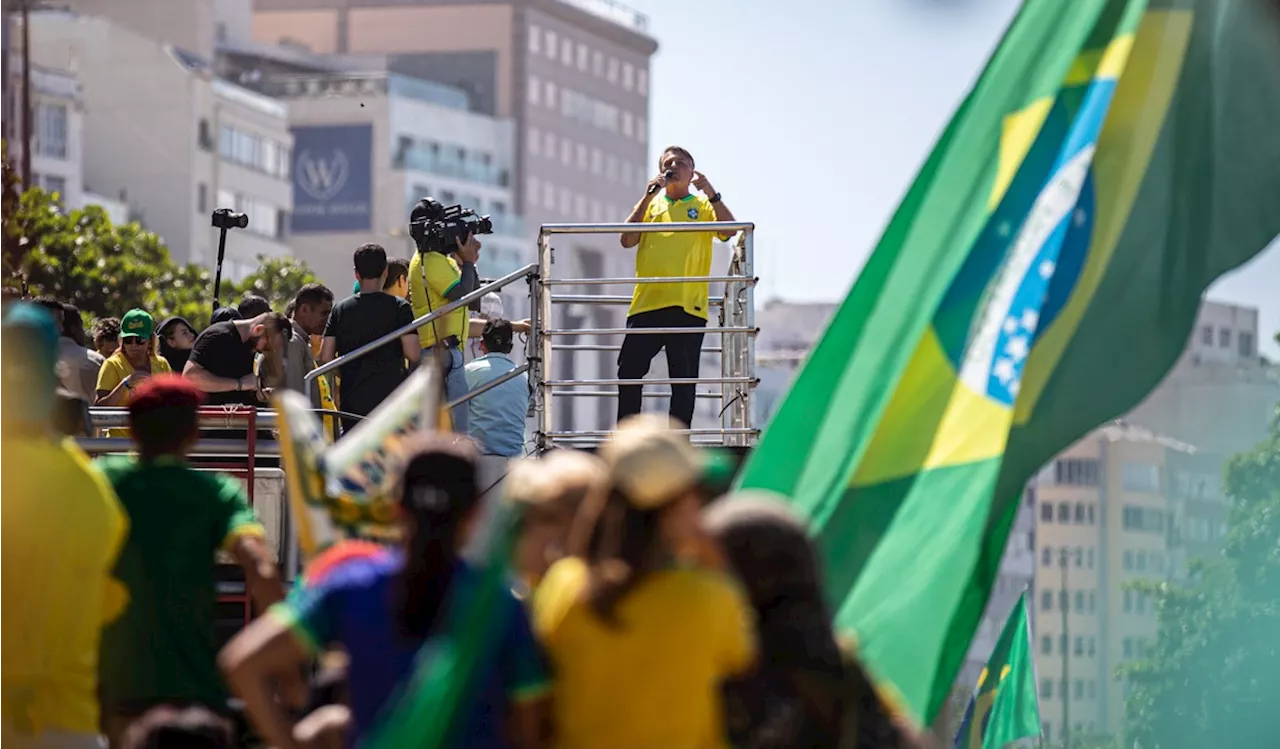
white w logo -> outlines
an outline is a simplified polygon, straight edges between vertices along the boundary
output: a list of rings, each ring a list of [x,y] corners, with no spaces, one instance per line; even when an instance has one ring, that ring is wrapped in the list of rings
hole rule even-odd
[[[349,170],[349,162],[344,152],[334,148],[330,157],[316,156],[305,150],[297,157],[296,166],[298,185],[310,196],[317,201],[323,202],[332,199],[343,189],[348,178]]]

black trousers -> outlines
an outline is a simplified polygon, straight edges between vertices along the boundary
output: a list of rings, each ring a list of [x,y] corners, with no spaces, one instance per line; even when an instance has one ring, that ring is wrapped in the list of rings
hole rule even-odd
[[[666,350],[669,378],[697,378],[699,373],[700,352],[705,333],[706,320],[688,313],[679,307],[670,307],[635,314],[627,319],[627,329],[654,328],[690,328],[689,333],[645,334],[629,334],[625,336],[618,358],[618,379],[641,379],[648,373],[652,361],[662,348]],[[670,415],[687,425],[692,421],[696,400],[696,386],[691,384],[671,386]],[[642,411],[642,384],[620,386],[618,400],[618,421]]]

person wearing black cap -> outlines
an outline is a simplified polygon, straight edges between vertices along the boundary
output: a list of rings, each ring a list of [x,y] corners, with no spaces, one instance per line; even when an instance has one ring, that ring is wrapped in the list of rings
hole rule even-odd
[[[469,434],[479,444],[484,455],[514,457],[524,455],[525,424],[530,396],[527,375],[521,374],[473,397],[469,402]],[[512,372],[517,366],[510,356],[513,346],[513,328],[511,322],[497,317],[485,323],[481,339],[482,355],[464,366],[468,391],[474,391]]]
[[[197,331],[186,318],[175,316],[164,320],[156,330],[159,341],[159,351],[161,356],[168,361],[173,372],[182,372],[188,359],[197,336]]]

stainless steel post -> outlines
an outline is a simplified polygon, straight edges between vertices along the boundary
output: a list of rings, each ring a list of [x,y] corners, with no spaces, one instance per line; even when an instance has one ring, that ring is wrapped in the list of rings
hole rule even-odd
[[[549,283],[552,278],[553,250],[551,244],[551,235],[544,231],[539,233],[537,300],[538,309],[534,331],[540,361],[534,377],[538,394],[538,429],[535,438],[535,447],[540,453],[550,447],[546,437],[552,430],[552,388],[546,385],[547,376],[552,370],[552,338],[545,332],[551,324],[551,289]]]

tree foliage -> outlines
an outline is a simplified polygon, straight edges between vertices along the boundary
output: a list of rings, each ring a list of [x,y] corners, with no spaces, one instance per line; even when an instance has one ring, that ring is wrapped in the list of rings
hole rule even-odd
[[[199,329],[208,324],[212,311],[213,274],[206,268],[192,264],[178,265],[156,235],[135,222],[114,225],[104,210],[95,206],[65,212],[51,195],[38,187],[19,192],[17,179],[6,161],[4,168],[4,287],[23,288],[32,296],[45,294],[76,305],[88,318],[118,316],[135,307],[149,311],[158,321],[173,314],[183,316]],[[302,285],[318,280],[306,266],[293,258],[275,259],[260,258],[260,269],[239,283],[223,282],[220,296],[223,304],[233,304],[245,293],[264,295],[275,310],[281,310]]]
[[[1232,501],[1222,557],[1194,563],[1189,582],[1152,584],[1146,588],[1156,597],[1159,627],[1157,643],[1147,660],[1123,669],[1132,686],[1126,705],[1127,744],[1160,749],[1176,749],[1211,746],[1280,746],[1280,630],[1280,408],[1268,438],[1252,450],[1234,457],[1224,471],[1224,489]]]

